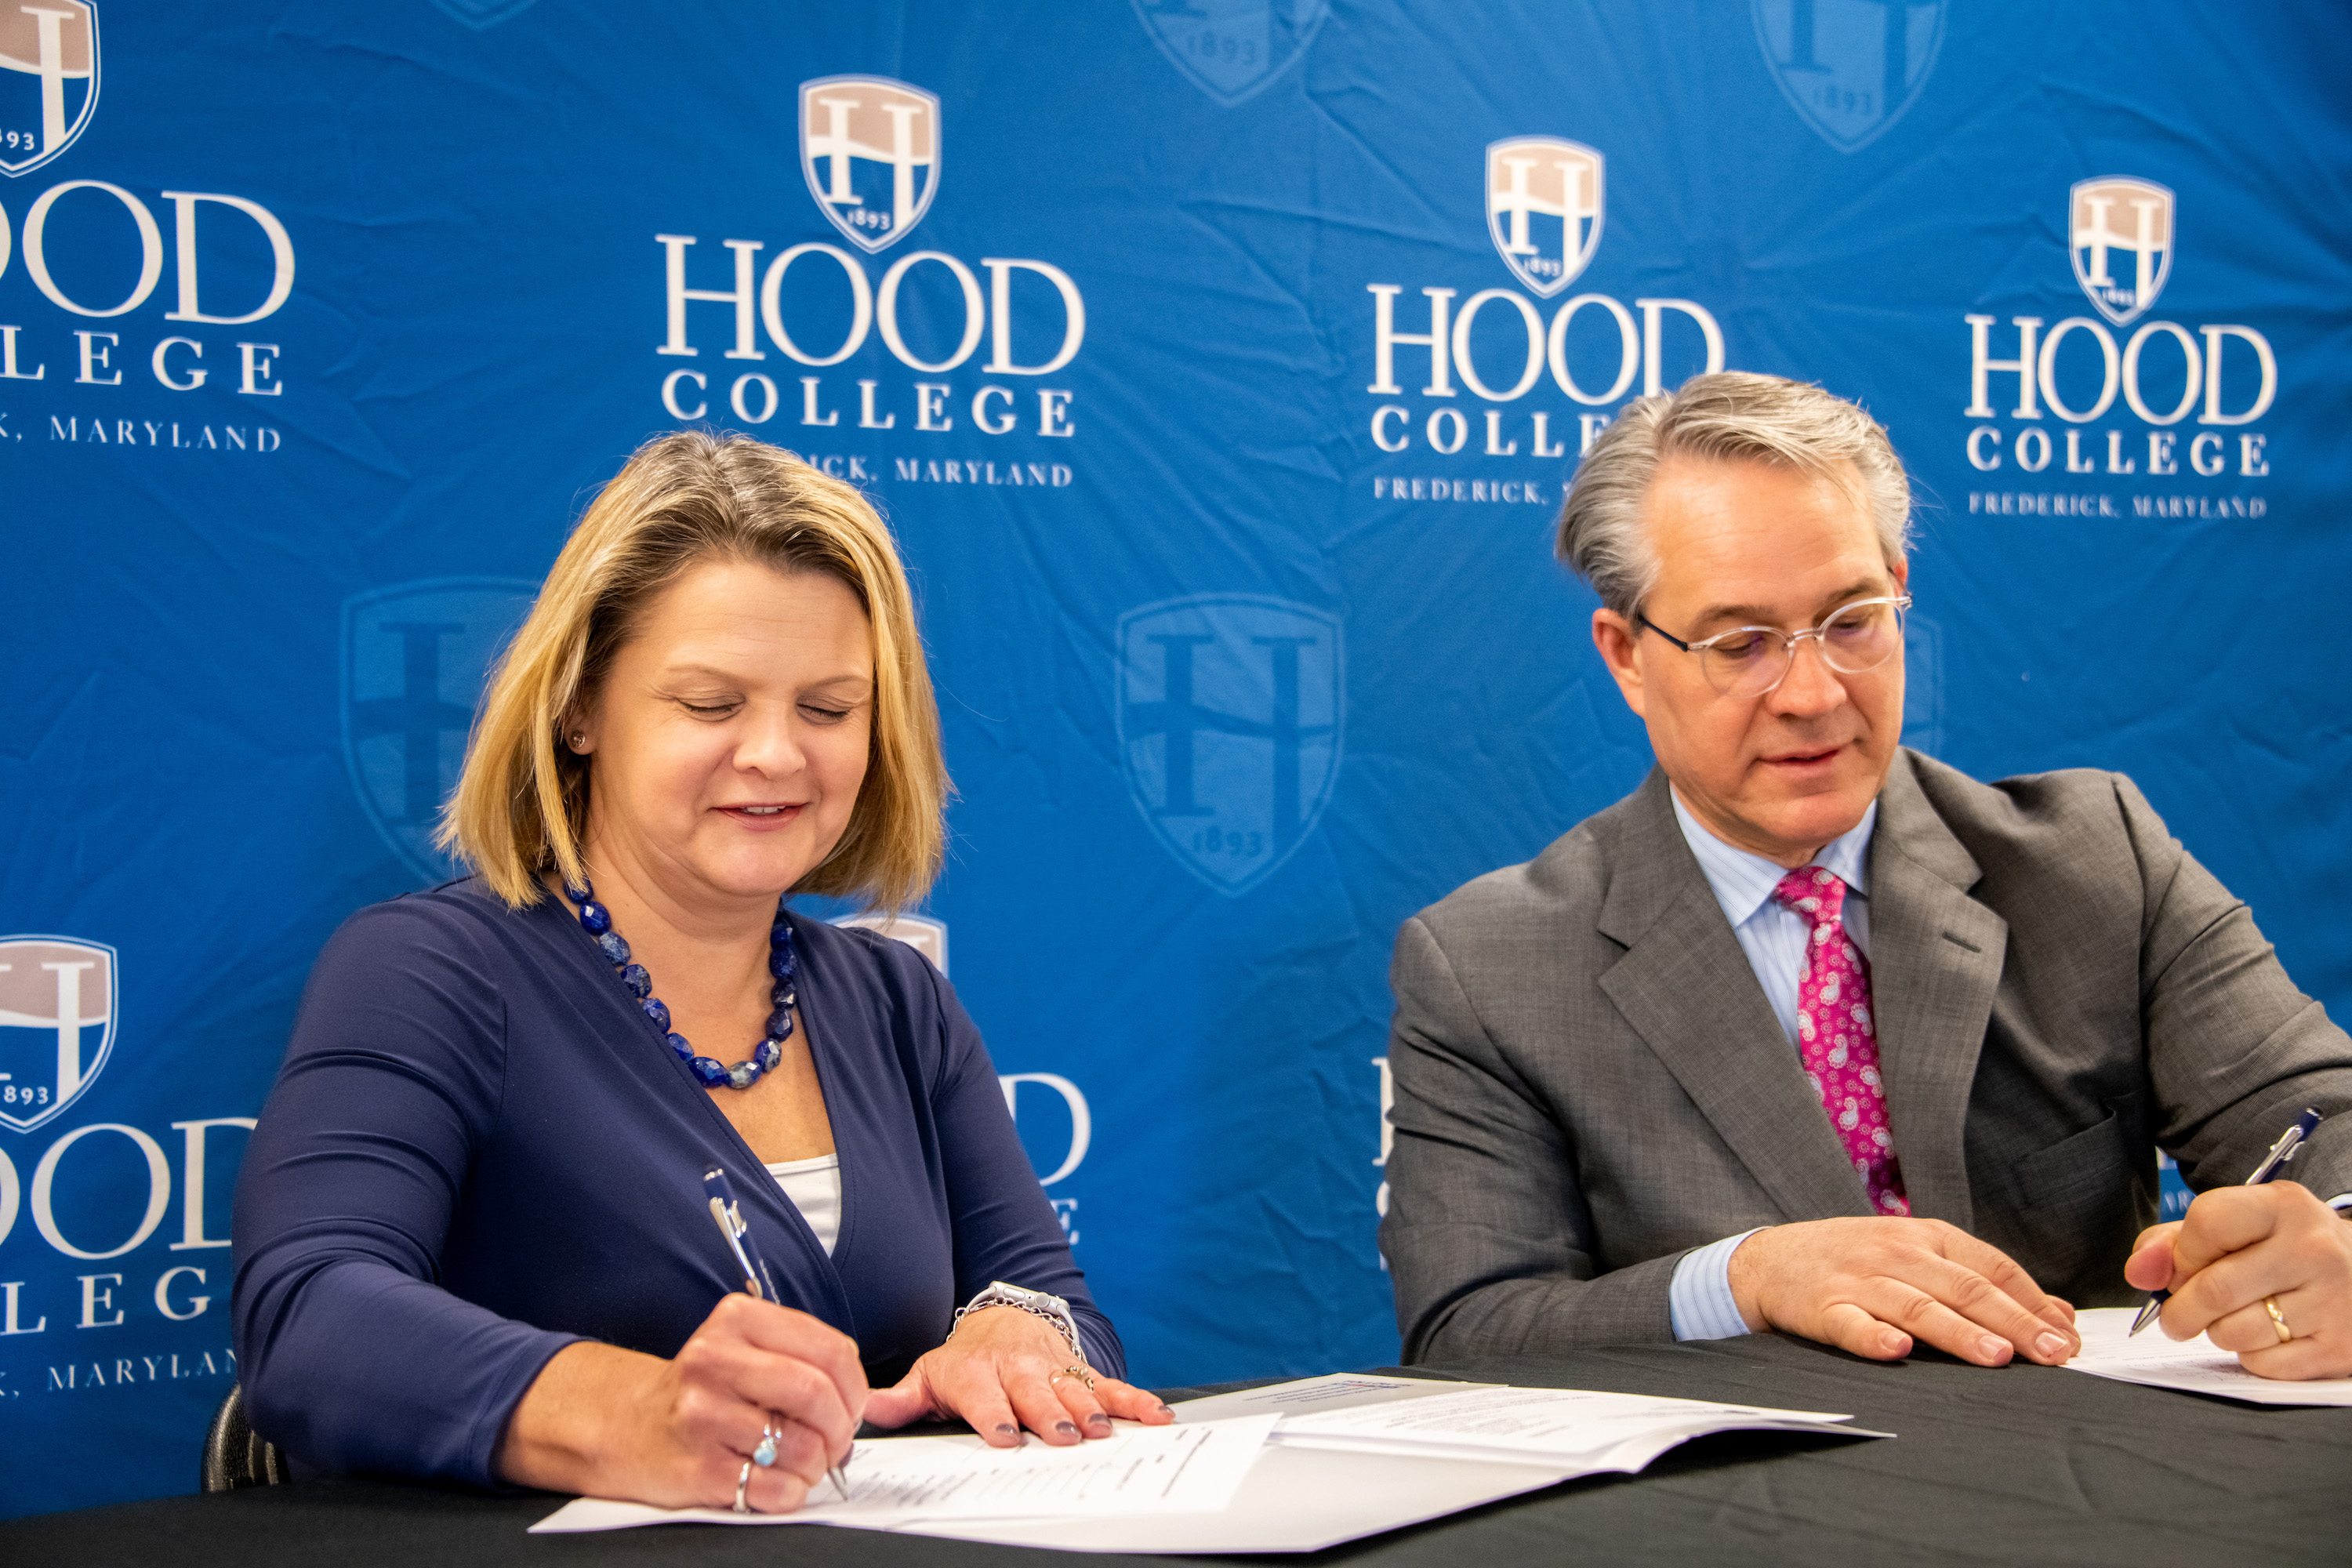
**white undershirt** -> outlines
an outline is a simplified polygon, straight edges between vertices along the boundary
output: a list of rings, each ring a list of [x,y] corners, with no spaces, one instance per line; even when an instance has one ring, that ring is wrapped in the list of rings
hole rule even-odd
[[[842,1184],[837,1152],[803,1160],[769,1163],[765,1166],[803,1216],[827,1255],[832,1255],[838,1237],[841,1216]]]

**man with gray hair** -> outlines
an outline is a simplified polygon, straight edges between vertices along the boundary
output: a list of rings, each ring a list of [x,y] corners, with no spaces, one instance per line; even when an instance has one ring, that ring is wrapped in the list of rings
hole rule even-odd
[[[2342,1222],[2352,1168],[2352,1041],[2289,982],[2244,907],[2184,850],[2127,778],[2083,769],[1981,784],[1901,745],[1910,490],[1886,434],[1864,411],[1812,385],[1725,372],[1631,404],[1585,458],[1560,517],[1559,552],[1599,593],[1593,640],[1657,755],[1648,781],[1523,864],[1483,876],[1404,923],[1395,949],[1391,1203],[1381,1231],[1409,1363],[1779,1330],[1889,1360],[1924,1342],[1978,1364],[2064,1362],[2079,1349],[2073,1303],[2116,1306],[2165,1287],[2164,1330],[2180,1339],[2204,1331],[2258,1374],[2297,1379],[2352,1373],[2352,1226]],[[2305,1106],[2327,1113],[2284,1182],[2239,1184]],[[2155,1226],[2159,1146],[2200,1192],[2184,1221]]]

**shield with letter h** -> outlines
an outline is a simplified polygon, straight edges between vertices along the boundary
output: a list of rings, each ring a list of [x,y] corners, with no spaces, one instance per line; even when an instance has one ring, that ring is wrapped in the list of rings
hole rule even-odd
[[[98,102],[100,79],[97,7],[84,0],[0,0],[0,174],[14,177],[32,172],[61,155],[88,127]]]
[[[1544,135],[1499,140],[1487,147],[1486,169],[1486,204],[1491,239],[1511,273],[1541,298],[1558,294],[1587,267],[1599,244],[1604,220],[1603,154],[1580,143]]]
[[[1329,800],[1341,759],[1344,704],[1341,627],[1338,618],[1308,606],[1255,595],[1204,595],[1143,606],[1122,617],[1118,626],[1118,728],[1130,795],[1155,837],[1187,869],[1221,893],[1237,897],[1258,885],[1295,852]]]
[[[61,936],[26,935],[0,938],[0,1126],[27,1133],[59,1115],[93,1083],[109,1060],[116,1034],[118,969],[115,949],[104,943]]]
[[[1311,45],[1329,9],[1329,0],[1133,0],[1136,13],[1164,57],[1207,96],[1228,108],[1244,101],[1282,75]]]
[[[1933,70],[1945,32],[1947,0],[1751,0],[1752,21],[1759,47],[1786,100],[1826,142],[1843,153],[1859,151],[1895,125],[1921,95]]]
[[[508,579],[435,579],[399,584],[354,596],[344,605],[341,653],[343,742],[346,763],[360,803],[385,844],[428,886],[464,873],[431,842],[443,802],[458,777],[475,710],[487,674],[507,639],[527,616],[536,595],[534,584]]]
[[[2079,181],[2071,187],[2068,197],[2070,252],[2074,274],[2086,297],[2110,323],[2121,327],[2146,312],[2155,302],[2168,278],[2174,251],[2175,196],[2171,189],[2138,177],[2116,175]]]
[[[942,131],[939,96],[892,78],[838,75],[803,82],[799,94],[801,158],[805,181],[819,207],[840,233],[868,253],[878,253],[911,233],[934,201],[941,171]]]

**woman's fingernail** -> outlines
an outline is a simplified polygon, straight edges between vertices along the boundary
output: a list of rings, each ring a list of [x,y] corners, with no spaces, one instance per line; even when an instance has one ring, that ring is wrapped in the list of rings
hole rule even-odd
[[[1077,1435],[1077,1429],[1074,1424],[1066,1420],[1056,1423],[1055,1431],[1074,1436]]]
[[[2047,1361],[2056,1362],[2064,1359],[2070,1352],[2070,1345],[2064,1337],[2055,1332],[2048,1332],[2039,1337],[2035,1342],[2037,1352]]]
[[[1087,1426],[1108,1431],[1111,1424],[1108,1416],[1105,1414],[1097,1412],[1089,1415],[1087,1419]]]
[[[1993,1336],[1987,1335],[1979,1341],[1979,1353],[1989,1361],[1997,1360],[2010,1348],[2007,1342]]]
[[[1011,1423],[999,1423],[994,1428],[996,1432],[1002,1435],[1016,1435],[1018,1429]]]
[[[1172,1415],[1172,1409],[1163,1402],[1156,1405],[1155,1409],[1161,1414]]]

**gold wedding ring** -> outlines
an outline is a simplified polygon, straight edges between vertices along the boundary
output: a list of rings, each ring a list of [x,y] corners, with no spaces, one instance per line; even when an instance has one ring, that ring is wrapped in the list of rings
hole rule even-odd
[[[1049,1376],[1048,1382],[1051,1386],[1066,1378],[1076,1378],[1090,1391],[1096,1386],[1096,1379],[1090,1369],[1082,1363],[1074,1363]]]
[[[2265,1296],[2263,1303],[2273,1323],[2282,1345],[2290,1342],[2294,1337],[2274,1296]]]

